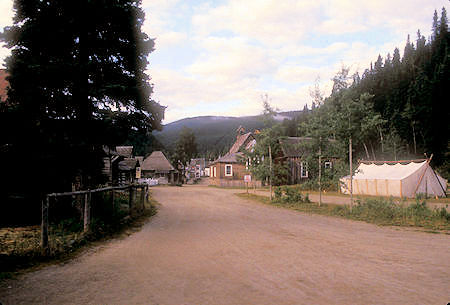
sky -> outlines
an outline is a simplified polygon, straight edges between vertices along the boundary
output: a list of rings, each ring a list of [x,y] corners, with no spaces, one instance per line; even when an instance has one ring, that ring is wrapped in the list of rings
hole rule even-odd
[[[262,110],[262,95],[267,94],[273,107],[281,111],[302,110],[305,104],[311,105],[310,91],[318,79],[323,96],[329,96],[332,86],[332,78],[343,65],[351,68],[350,73],[357,71],[361,74],[380,53],[383,58],[398,46],[402,54],[408,33],[414,43],[418,28],[425,37],[430,37],[433,12],[437,10],[439,14],[443,6],[449,11],[449,0],[443,0],[215,0],[142,0],[142,7],[147,15],[143,31],[155,40],[155,49],[150,55],[147,71],[154,86],[152,98],[167,107],[163,123],[169,123],[183,118],[207,115],[242,116],[260,114]],[[0,0],[0,28],[11,25],[13,13],[11,0]],[[10,53],[0,44],[0,63]]]

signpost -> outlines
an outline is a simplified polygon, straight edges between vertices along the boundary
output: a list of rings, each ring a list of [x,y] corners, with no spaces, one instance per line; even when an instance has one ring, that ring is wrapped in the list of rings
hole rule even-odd
[[[136,167],[136,179],[141,179],[141,167]]]
[[[251,175],[244,175],[244,181],[246,184],[246,189],[248,195],[248,185],[250,181],[251,183]]]

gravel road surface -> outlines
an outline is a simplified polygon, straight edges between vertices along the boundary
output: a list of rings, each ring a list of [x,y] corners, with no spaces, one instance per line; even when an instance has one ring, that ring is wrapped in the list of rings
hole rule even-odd
[[[157,214],[139,232],[88,251],[65,264],[53,265],[2,283],[0,289],[0,301],[3,305],[16,304],[278,304],[434,304],[444,305],[450,302],[450,235],[419,232],[404,229],[376,226],[371,224],[315,215],[309,215],[244,200],[233,195],[238,190],[227,190],[201,186],[152,187],[153,195],[161,205]]]

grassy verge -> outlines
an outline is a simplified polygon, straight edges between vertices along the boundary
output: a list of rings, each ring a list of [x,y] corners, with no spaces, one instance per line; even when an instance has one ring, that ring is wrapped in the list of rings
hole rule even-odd
[[[75,221],[64,221],[57,224],[52,224],[49,229],[49,234],[50,256],[42,256],[40,245],[40,226],[33,226],[18,228],[0,228],[0,280],[14,277],[14,275],[26,269],[35,268],[45,265],[64,261],[73,257],[89,246],[94,246],[110,239],[129,235],[139,230],[146,221],[157,212],[157,202],[150,198],[145,204],[145,209],[141,215],[132,218],[119,211],[106,219],[96,218],[92,219],[91,230],[88,234],[83,234],[79,229],[80,224]],[[119,208],[120,206],[120,201],[125,199],[117,198]]]
[[[399,205],[390,200],[383,198],[368,198],[358,201],[351,211],[348,205],[328,204],[323,204],[319,207],[317,203],[303,202],[288,202],[285,200],[273,200],[272,203],[268,197],[254,194],[239,193],[238,196],[242,198],[255,200],[262,203],[307,213],[324,215],[362,221],[379,225],[410,227],[418,227],[433,232],[441,232],[450,234],[450,214],[444,208],[440,209],[431,209],[427,206],[425,201],[418,201],[414,204],[410,205]]]
[[[362,195],[358,194],[353,197],[361,200],[368,199],[374,199],[383,198],[387,200],[392,198],[398,202],[406,201],[410,202],[414,202],[414,199],[403,198],[399,197],[394,197],[390,196],[388,197],[369,195]],[[426,198],[420,197],[420,199],[426,199],[426,202],[435,203],[441,203],[450,204],[450,197],[440,197],[436,198],[431,196]],[[296,185],[289,185],[283,187],[298,189],[302,191],[302,192],[306,192],[310,194],[318,195],[320,193],[316,190],[303,189],[301,183]],[[351,196],[335,191],[328,191],[324,190],[321,195],[332,196],[336,196],[345,198],[349,198]]]

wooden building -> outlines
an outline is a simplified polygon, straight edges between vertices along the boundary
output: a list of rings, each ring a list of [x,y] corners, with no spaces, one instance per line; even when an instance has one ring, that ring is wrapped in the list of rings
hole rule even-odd
[[[178,172],[172,165],[161,151],[154,151],[151,155],[144,159],[141,165],[141,170],[143,178],[148,178],[157,179],[159,184],[174,183],[178,177],[177,176]]]
[[[133,146],[118,146],[113,149],[105,145],[103,148],[105,155],[103,159],[104,163],[103,173],[107,178],[107,185],[121,185],[133,183],[135,180],[136,174],[136,170],[142,163],[142,157],[133,157]]]
[[[288,178],[289,184],[299,184],[310,178],[310,174],[308,169],[308,165],[306,158],[311,154],[317,154],[318,152],[313,151],[311,147],[313,138],[308,137],[288,137],[279,140],[281,148],[282,154],[275,159],[279,162],[286,162],[289,170]],[[336,158],[328,156],[323,156],[322,161],[322,165],[324,169],[331,169]],[[337,141],[329,139],[329,143],[333,143]]]
[[[243,127],[238,127],[236,141],[227,153],[227,154],[212,162],[209,168],[210,182],[213,185],[224,187],[245,187],[244,176],[250,174],[246,166],[245,157],[243,151],[250,151],[256,143],[256,140],[254,134],[250,132],[246,133]],[[261,181],[252,181],[251,185],[261,186]]]

